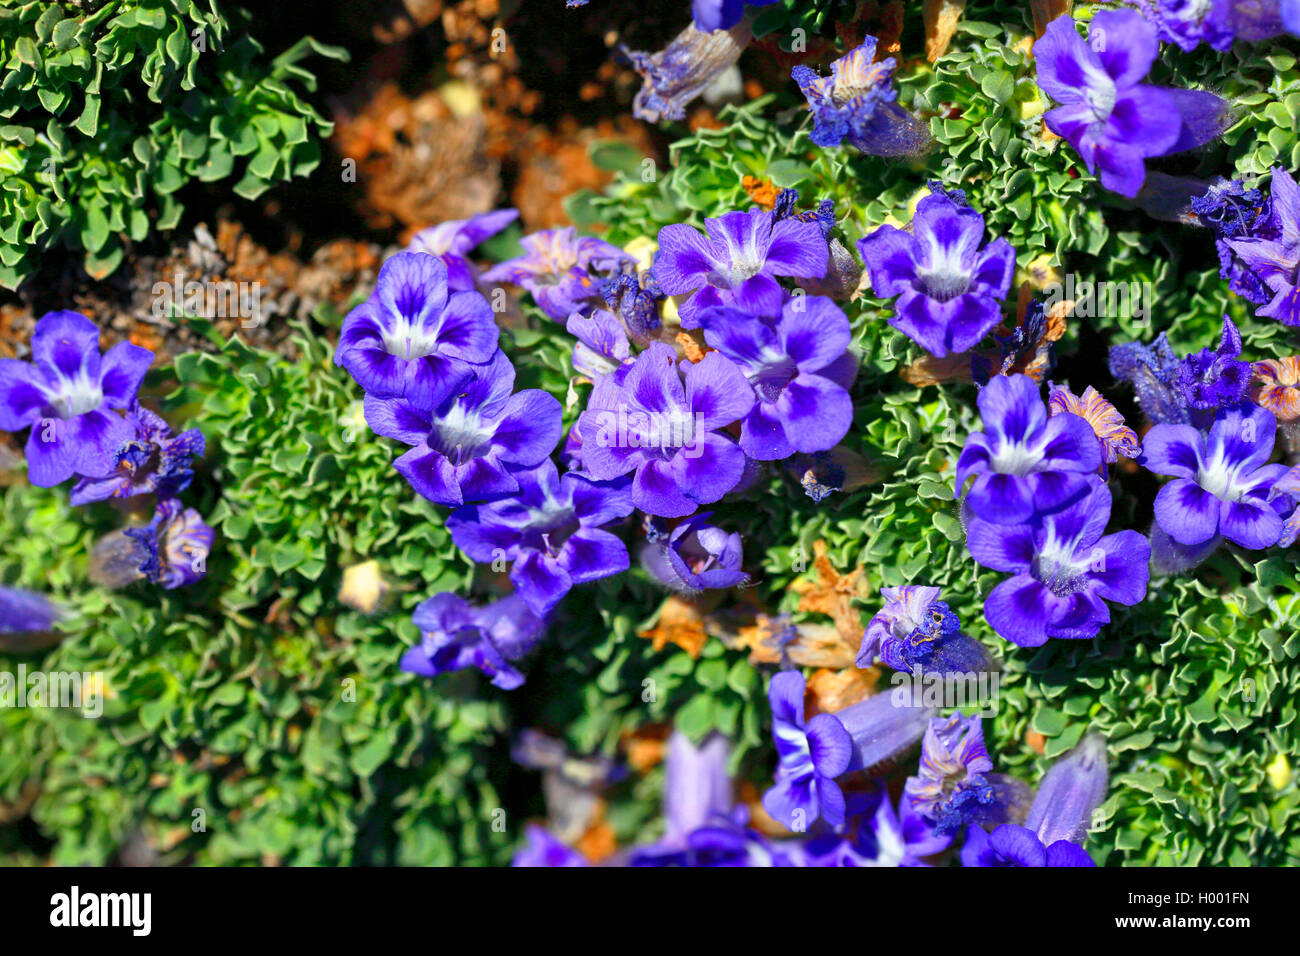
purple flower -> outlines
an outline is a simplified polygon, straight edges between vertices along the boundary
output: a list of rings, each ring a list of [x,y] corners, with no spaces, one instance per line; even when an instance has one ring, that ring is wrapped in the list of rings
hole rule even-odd
[[[168,590],[190,585],[204,576],[215,534],[195,509],[185,508],[177,498],[157,501],[154,514],[148,525],[123,529],[110,533],[95,544],[90,557],[89,576],[96,584],[118,589],[143,578]]]
[[[1146,176],[1144,159],[1195,148],[1220,134],[1227,110],[1227,102],[1209,92],[1152,86],[1143,82],[1160,49],[1156,29],[1135,10],[1102,10],[1090,22],[1088,43],[1079,36],[1074,19],[1065,14],[1054,19],[1034,46],[1039,86],[1060,104],[1044,116],[1050,129],[1074,145],[1090,172],[1098,172],[1104,187],[1132,199],[1139,193]]]
[[[775,276],[820,278],[826,275],[829,251],[818,224],[793,218],[777,219],[772,211],[732,211],[720,217],[705,219],[706,236],[686,223],[664,226],[658,234],[659,251],[653,268],[661,290],[670,295],[693,294],[678,307],[682,328],[697,329],[703,310],[725,304],[756,315],[777,316],[781,311],[785,295]]]
[[[124,409],[132,402],[153,359],[153,352],[123,341],[101,356],[98,346],[99,332],[92,322],[75,311],[49,312],[37,322],[31,341],[33,364],[14,359],[0,359],[0,430],[17,431],[32,425],[26,448],[29,481],[41,487],[52,487],[76,475],[102,476],[113,470],[115,452],[133,436],[130,424],[110,409]]]
[[[702,31],[712,31],[728,29],[736,25],[743,18],[745,6],[767,6],[777,0],[693,0],[692,7],[693,20],[697,28]]]
[[[893,57],[874,63],[877,38],[867,35],[861,45],[832,63],[830,77],[820,77],[807,66],[795,66],[791,75],[807,100],[815,121],[811,140],[822,148],[839,146],[844,141],[865,153],[880,156],[916,155],[924,151],[931,141],[926,127],[896,102],[897,94],[890,81],[897,64]]]
[[[600,298],[600,275],[619,269],[622,262],[632,260],[622,250],[601,239],[578,235],[574,227],[558,229],[540,231],[522,238],[525,255],[497,264],[482,275],[484,282],[507,282],[521,286],[531,293],[539,308],[552,319],[563,320],[575,312],[586,314]]]
[[[1289,470],[1275,482],[1269,493],[1270,503],[1285,495],[1290,499],[1287,506],[1296,505],[1284,522],[1281,537],[1277,543],[1282,547],[1289,547],[1300,534],[1300,464]]]
[[[677,525],[664,541],[648,543],[642,554],[642,561],[652,576],[666,586],[685,593],[696,593],[704,590],[729,588],[747,582],[749,577],[741,568],[743,560],[742,543],[739,533],[728,533],[707,522],[712,513],[705,512],[688,517]]]
[[[1153,472],[1175,477],[1159,491],[1153,506],[1157,523],[1178,544],[1197,545],[1218,534],[1246,548],[1265,548],[1277,543],[1282,533],[1281,501],[1269,502],[1271,488],[1287,471],[1286,465],[1267,463],[1273,452],[1276,427],[1275,416],[1259,406],[1244,404],[1219,411],[1207,436],[1188,425],[1158,424],[1146,434],[1140,463]]]
[[[1110,618],[1106,601],[1132,606],[1143,600],[1149,576],[1150,545],[1146,538],[1131,529],[1102,537],[1111,512],[1111,494],[1099,478],[1092,476],[1089,493],[1059,512],[1037,516],[1029,523],[1011,526],[974,518],[969,522],[967,546],[975,560],[986,567],[1015,574],[995,587],[984,603],[986,618],[997,633],[1019,646],[1040,646],[1049,638],[1091,639]]]
[[[1190,417],[1179,382],[1182,363],[1167,341],[1166,333],[1162,332],[1150,347],[1136,342],[1113,346],[1109,351],[1108,366],[1113,377],[1121,381],[1127,381],[1134,387],[1139,405],[1148,419],[1154,424],[1190,422]]]
[[[1094,733],[1087,736],[1064,757],[1057,761],[1044,777],[1027,815],[1024,826],[1005,824],[988,833],[975,826],[969,827],[962,855],[963,866],[1096,866],[1081,846],[1090,828],[1094,812],[1104,798],[1107,786],[1106,745],[1104,738]]]
[[[1225,315],[1220,343],[1216,351],[1206,348],[1185,358],[1179,367],[1175,382],[1181,393],[1182,402],[1189,412],[1191,423],[1201,427],[1208,426],[1216,411],[1245,401],[1251,384],[1253,368],[1251,363],[1240,359],[1242,341],[1236,326]]]
[[[935,192],[918,202],[910,234],[890,225],[883,225],[857,243],[876,296],[897,299],[891,324],[937,358],[972,348],[1001,321],[1000,301],[1007,296],[1015,266],[1014,248],[1001,237],[980,248],[984,233],[984,218],[963,203],[942,192]]]
[[[961,632],[959,619],[946,603],[939,600],[940,588],[910,585],[881,589],[886,604],[870,621],[865,631],[855,663],[860,668],[870,667],[877,658],[895,670],[915,674],[919,667],[931,673],[980,673],[989,671],[994,665],[981,644]]]
[[[904,867],[927,866],[925,858],[941,852],[951,844],[951,838],[937,833],[916,809],[912,800],[906,793],[900,798],[897,811],[883,786],[878,786],[867,792],[850,794],[847,799],[850,831],[848,835],[826,834],[808,839],[794,855],[800,865],[814,867]]]
[[[111,498],[126,498],[141,494],[154,494],[161,498],[173,498],[190,485],[193,474],[193,458],[203,456],[206,443],[199,429],[191,429],[173,437],[170,428],[162,418],[133,401],[127,410],[126,421],[132,430],[132,436],[118,447],[113,456],[113,468],[103,476],[84,477],[74,486],[70,498],[72,504],[78,506]]]
[[[405,652],[399,664],[402,670],[429,677],[473,666],[490,677],[493,685],[508,690],[524,684],[524,676],[511,663],[528,654],[541,639],[546,625],[517,595],[511,595],[482,608],[473,607],[453,593],[440,593],[420,604],[413,614],[412,620],[422,633],[420,643]]]
[[[1233,249],[1232,240],[1276,240],[1280,234],[1271,203],[1258,188],[1247,189],[1240,180],[1220,180],[1190,199],[1191,221],[1211,229],[1215,236],[1216,250],[1220,260],[1220,277],[1228,281],[1230,290],[1257,305],[1266,305],[1273,297],[1273,290]]]
[[[1256,310],[1258,316],[1275,318],[1289,326],[1300,326],[1300,187],[1284,168],[1274,168],[1271,189],[1272,213],[1277,234],[1269,238],[1249,236],[1227,239],[1227,245],[1263,285],[1262,297],[1272,296],[1266,304]]]
[[[1091,826],[1094,812],[1105,798],[1108,782],[1106,741],[1100,734],[1091,733],[1062,758],[1056,761],[1044,776],[1025,820],[1025,825],[1048,847],[1061,839],[1082,845]]]
[[[519,214],[516,209],[504,209],[476,215],[464,220],[451,220],[419,231],[411,239],[406,251],[427,253],[439,257],[447,268],[449,288],[454,292],[473,291],[477,286],[477,270],[467,256],[475,247],[500,232],[518,218]]]
[[[872,769],[919,742],[934,712],[930,707],[898,703],[892,693],[879,693],[832,714],[820,714],[804,721],[804,676],[798,671],[784,671],[774,676],[769,687],[769,699],[773,713],[773,736],[778,755],[778,767],[775,785],[763,795],[763,806],[773,818],[795,831],[804,831],[820,817],[835,827],[845,820],[845,798],[834,778],[851,770]]]
[[[601,527],[630,514],[634,506],[625,482],[600,482],[573,472],[560,476],[549,458],[533,469],[512,472],[520,490],[510,498],[489,504],[461,506],[445,522],[455,544],[474,561],[489,562],[499,559],[514,562],[509,575],[521,597],[539,617],[548,613],[573,586],[626,571],[630,563],[624,542]]]
[[[636,360],[620,383],[610,376],[598,383],[578,421],[582,434],[582,460],[589,474],[605,481],[633,471],[632,503],[649,514],[677,518],[692,513],[698,505],[716,501],[737,485],[745,470],[745,455],[733,441],[716,431],[744,417],[753,406],[754,396],[739,369],[719,353],[710,351],[699,363],[686,363],[684,387],[674,349],[662,343],[652,343]]]
[[[736,63],[752,39],[749,24],[743,20],[726,29],[706,29],[692,24],[675,37],[665,49],[656,53],[635,51],[620,45],[620,52],[642,78],[644,84],[633,100],[633,113],[636,118],[652,123],[685,119],[685,107]]]
[[[1145,17],[1155,26],[1162,41],[1177,44],[1183,51],[1192,51],[1203,41],[1220,53],[1230,49],[1234,40],[1231,22],[1233,0],[1134,0]]]
[[[1006,525],[1021,524],[1040,514],[1065,507],[1086,492],[1088,475],[1099,469],[1102,457],[1096,436],[1085,420],[1068,412],[1049,418],[1039,394],[1038,385],[1027,375],[996,376],[979,394],[977,402],[986,431],[971,433],[957,461],[955,494],[960,495],[970,475],[977,476],[965,498],[972,511],[985,521]]]
[[[596,309],[589,318],[575,312],[567,321],[566,330],[578,340],[573,352],[572,363],[575,372],[588,378],[594,383],[611,374],[618,374],[620,382],[631,359],[630,343],[624,326],[617,316],[606,310]]]
[[[636,263],[629,260],[619,262],[619,271],[602,282],[600,288],[600,293],[606,305],[621,321],[628,336],[643,348],[661,327],[659,304],[664,295],[652,270],[638,272]]]
[[[760,461],[782,460],[796,453],[824,452],[842,441],[853,421],[853,406],[847,390],[856,369],[848,349],[851,339],[850,323],[842,311],[829,299],[813,296],[795,296],[786,302],[777,321],[753,317],[738,309],[723,307],[706,310],[699,316],[706,342],[737,365],[749,381],[757,399],[748,415],[742,420],[739,445],[751,457]]]
[[[368,299],[350,312],[342,328],[334,361],[348,370],[361,387],[378,398],[405,398],[421,408],[437,408],[472,376],[472,365],[487,362],[497,350],[498,331],[490,304],[476,292],[449,292],[447,268],[440,258],[423,253],[401,252],[386,261],[380,271],[375,289]]]
[[[843,724],[833,715],[820,713],[807,722],[804,718],[805,679],[798,671],[784,671],[773,676],[769,686],[769,699],[773,716],[773,737],[778,756],[776,783],[763,796],[763,806],[774,819],[800,833],[822,816],[832,825],[842,824],[845,814],[845,797],[834,779],[849,770],[853,754],[851,739]]]
[[[584,867],[590,865],[585,857],[559,840],[541,825],[529,824],[526,830],[526,845],[517,852],[511,862],[511,867]]]
[[[1081,847],[1063,839],[1047,846],[1028,828],[1013,824],[1002,824],[989,833],[973,825],[968,830],[961,856],[963,866],[972,867],[1081,867],[1096,866],[1090,857]]]
[[[17,588],[0,586],[0,634],[24,634],[50,631],[63,615],[58,606],[45,595]]]
[[[474,377],[431,413],[406,399],[381,399],[367,394],[364,404],[366,419],[373,431],[414,447],[395,460],[394,466],[419,494],[440,505],[459,506],[469,501],[486,500],[513,493],[519,486],[510,469],[527,468],[538,465],[552,453],[562,434],[562,409],[556,398],[541,390],[531,389],[512,394],[515,372],[503,352],[497,352],[489,363],[474,367]]]
[[[993,766],[984,743],[980,716],[965,717],[958,712],[948,718],[933,718],[922,741],[922,753],[917,775],[909,777],[905,785],[905,792],[912,800],[918,813],[933,823],[936,832],[943,835],[959,832],[972,823],[987,825],[1005,822],[1017,807],[1027,803],[1027,788],[1017,780],[991,773]]]
[[[1280,7],[1280,16],[1285,30],[1295,36],[1300,36],[1300,0],[1281,0]]]

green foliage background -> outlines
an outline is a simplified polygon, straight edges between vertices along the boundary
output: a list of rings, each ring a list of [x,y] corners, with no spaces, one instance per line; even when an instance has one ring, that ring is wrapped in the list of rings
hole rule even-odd
[[[38,781],[30,816],[58,862],[102,862],[140,829],[174,862],[502,863],[541,804],[537,776],[511,769],[507,746],[515,729],[537,725],[564,736],[574,752],[614,752],[623,731],[661,720],[697,737],[717,728],[736,740],[736,771],[763,787],[772,772],[764,675],[712,638],[699,658],[640,639],[663,598],[639,569],[572,594],[519,692],[500,692],[470,672],[422,682],[396,671],[400,653],[416,639],[409,611],[439,589],[486,594],[500,583],[456,554],[441,523],[445,513],[416,497],[390,468],[395,449],[359,423],[359,389],[332,363],[324,337],[338,316],[322,316],[299,334],[300,356],[291,362],[227,342],[219,353],[188,356],[151,384],[175,421],[202,427],[211,450],[193,494],[220,534],[207,579],[191,591],[103,593],[85,584],[85,554],[95,536],[119,522],[109,509],[71,510],[64,489],[8,488],[0,499],[0,582],[52,590],[77,609],[62,646],[23,660],[49,670],[104,670],[116,696],[97,723],[60,711],[0,710],[0,804],[11,804]],[[968,558],[951,493],[952,462],[976,420],[971,386],[907,387],[897,374],[918,352],[885,322],[888,306],[867,296],[848,307],[863,368],[854,389],[856,422],[845,443],[880,468],[884,481],[816,505],[780,470],[715,511],[717,522],[742,532],[758,598],[772,611],[794,609],[792,551],[825,539],[837,568],[865,567],[870,590],[911,582],[939,585],[967,628],[1005,660],[999,712],[985,727],[997,767],[1036,784],[1048,762],[1094,728],[1109,738],[1113,783],[1089,851],[1111,865],[1300,865],[1300,793],[1294,780],[1276,790],[1265,769],[1280,757],[1299,764],[1300,588],[1295,551],[1223,552],[1189,578],[1157,580],[1143,605],[1120,609],[1097,640],[1018,650],[994,635],[982,619],[983,598],[1000,578]],[[846,246],[890,216],[902,223],[928,179],[959,187],[1026,264],[1044,253],[1081,278],[1152,281],[1158,295],[1149,328],[1129,319],[1072,320],[1052,377],[1079,390],[1090,383],[1132,410],[1103,367],[1106,346],[1166,331],[1183,350],[1212,344],[1225,311],[1241,324],[1249,359],[1296,353],[1295,338],[1227,293],[1208,233],[1153,220],[1100,188],[1067,145],[1041,139],[1041,107],[1022,42],[1031,32],[1026,12],[972,2],[948,55],[900,74],[901,101],[926,112],[958,104],[931,122],[937,148],[914,164],[813,149],[789,94],[725,113],[726,129],[682,136],[658,181],[642,182],[639,157],[606,150],[601,161],[627,170],[604,195],[573,196],[571,212],[621,243],[751,203],[739,183],[747,173],[800,189],[805,203],[833,197]],[[1289,41],[1190,56],[1167,50],[1157,68],[1164,80],[1219,89],[1241,109],[1223,141],[1177,163],[1183,174],[1257,176],[1279,161],[1300,169],[1296,45]],[[502,336],[523,386],[569,395],[569,337],[528,307],[531,327]],[[660,771],[611,793],[608,815],[621,840],[647,839],[658,830]],[[372,557],[398,585],[387,611],[368,618],[337,603],[341,567]],[[1150,480],[1117,473],[1113,528],[1150,525]],[[0,859],[37,862],[15,826],[0,826]],[[1047,737],[1044,758],[1024,742],[1029,729]],[[193,830],[193,809],[205,809],[206,831]],[[805,18],[791,1],[772,9]]]
[[[315,90],[315,78],[297,63],[312,54],[341,57],[346,53],[305,38],[266,63],[260,45],[246,31],[250,13],[206,0],[96,0],[92,2],[5,0],[0,5],[0,63],[4,69],[0,115],[0,285],[11,289],[38,267],[43,251],[56,243],[80,252],[90,275],[102,278],[120,266],[126,248],[123,237],[138,243],[154,231],[174,228],[184,210],[177,193],[191,182],[228,182],[236,195],[254,199],[277,181],[311,173],[321,159],[318,138],[329,134],[331,126],[298,92]]]

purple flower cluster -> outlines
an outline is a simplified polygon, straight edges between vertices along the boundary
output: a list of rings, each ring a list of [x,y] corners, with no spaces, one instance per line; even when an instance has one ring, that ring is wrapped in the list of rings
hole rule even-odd
[[[155,512],[149,525],[110,534],[98,547],[98,566],[113,568],[100,575],[100,583],[116,587],[144,578],[170,589],[190,584],[204,575],[215,534],[194,510],[184,508],[177,497],[191,484],[194,458],[204,454],[204,436],[194,428],[175,437],[162,417],[139,405],[137,393],[154,357],[151,351],[123,341],[101,356],[97,326],[79,313],[59,310],[39,319],[32,338],[32,363],[0,358],[0,430],[15,431],[31,427],[26,447],[29,480],[47,488],[76,477],[70,500],[76,505],[148,494],[156,496]]]
[[[978,401],[986,432],[971,434],[956,466],[958,494],[972,474],[977,477],[966,496],[968,549],[979,564],[1015,575],[997,586],[985,601],[985,614],[991,626],[1005,639],[1022,646],[1039,646],[1049,638],[1091,638],[1110,620],[1106,601],[1133,606],[1145,596],[1150,543],[1133,530],[1102,536],[1110,516],[1111,495],[1097,473],[1102,461],[1101,437],[1083,417],[1065,410],[1048,418],[1035,383],[1026,376],[998,376],[980,394]]]

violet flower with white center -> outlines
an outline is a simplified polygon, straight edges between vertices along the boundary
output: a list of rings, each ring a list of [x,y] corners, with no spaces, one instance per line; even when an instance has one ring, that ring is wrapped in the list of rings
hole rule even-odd
[[[1108,359],[1108,369],[1116,380],[1129,382],[1134,388],[1139,406],[1152,424],[1178,424],[1190,422],[1190,416],[1182,390],[1178,384],[1182,363],[1167,341],[1166,333],[1161,332],[1150,347],[1137,342],[1111,346]]]
[[[364,403],[366,421],[375,432],[414,447],[395,460],[394,467],[420,495],[438,504],[453,506],[496,498],[516,492],[519,486],[511,470],[537,466],[552,453],[562,434],[562,406],[552,395],[534,388],[512,394],[516,372],[502,352],[498,351],[489,363],[474,367],[474,377],[432,412],[426,411],[407,399],[381,399],[367,394]]]
[[[920,814],[933,823],[936,833],[947,835],[956,833],[973,823],[988,826],[1006,822],[1028,803],[1028,787],[1013,778],[992,773],[993,766],[984,743],[980,716],[964,717],[958,713],[946,718],[931,719],[922,744],[922,753],[917,775],[908,778],[904,788]]]
[[[970,434],[957,462],[955,495],[959,497],[969,477],[976,478],[965,498],[972,511],[985,521],[1008,525],[1022,524],[1035,516],[1068,506],[1087,491],[1088,476],[1100,469],[1101,453],[1096,436],[1086,420],[1067,412],[1049,418],[1036,382],[1027,375],[996,376],[979,394],[977,402],[986,431]]]
[[[708,308],[727,305],[751,314],[772,317],[780,315],[786,294],[774,277],[822,278],[827,272],[828,245],[818,224],[793,218],[777,219],[774,213],[755,209],[747,212],[735,211],[705,221],[706,236],[684,222],[665,226],[658,233],[659,250],[653,269],[661,290],[670,295],[694,294],[679,306],[680,325],[687,330],[699,327],[701,314]]]
[[[738,60],[753,38],[749,23],[743,19],[728,28],[704,30],[692,23],[673,39],[664,50],[654,53],[635,51],[620,45],[619,50],[642,79],[643,84],[633,100],[633,115],[637,118],[652,123],[685,119],[687,105],[701,94]]]
[[[157,501],[154,514],[148,525],[121,529],[104,536],[92,549],[88,576],[97,584],[111,588],[120,588],[139,580],[147,580],[166,589],[188,586],[203,577],[216,534],[195,509],[185,508],[177,498]]]
[[[482,275],[484,283],[507,282],[521,286],[531,294],[541,310],[552,319],[565,320],[576,311],[586,315],[600,300],[600,283],[603,276],[620,268],[621,263],[633,260],[623,250],[595,237],[579,236],[574,227],[538,231],[522,238],[525,255],[497,264]]]
[[[1258,316],[1274,318],[1290,326],[1300,326],[1300,187],[1287,170],[1277,166],[1273,171],[1271,190],[1272,215],[1276,234],[1268,238],[1248,236],[1226,240],[1231,250],[1264,285],[1263,295],[1272,297],[1255,312]]]
[[[1209,92],[1154,86],[1143,82],[1160,50],[1156,28],[1134,10],[1102,10],[1090,21],[1088,42],[1077,33],[1075,21],[1068,15],[1057,16],[1033,46],[1040,87],[1060,105],[1044,114],[1048,127],[1075,147],[1090,172],[1099,172],[1102,186],[1131,199],[1138,195],[1146,176],[1145,159],[1196,148],[1221,134],[1229,108],[1225,100]]]
[[[1273,452],[1276,427],[1274,415],[1256,405],[1244,404],[1219,411],[1207,436],[1188,425],[1156,425],[1146,434],[1140,463],[1153,472],[1175,477],[1159,491],[1154,504],[1155,520],[1174,541],[1184,545],[1199,545],[1218,534],[1244,547],[1258,549],[1276,544],[1282,533],[1282,502],[1269,503],[1272,487],[1287,471],[1286,465],[1267,463]]]
[[[1093,821],[1094,812],[1104,799],[1108,781],[1106,743],[1104,738],[1094,733],[1087,736],[1071,751],[1052,765],[1040,784],[1023,826],[1005,824],[988,833],[974,826],[969,829],[962,855],[963,866],[1096,866],[1082,846]]]
[[[102,476],[113,470],[116,450],[133,437],[131,425],[113,410],[126,408],[133,400],[153,360],[153,352],[124,341],[100,356],[98,328],[88,319],[73,311],[54,311],[37,321],[31,341],[33,363],[12,359],[0,359],[0,430],[13,432],[32,426],[25,448],[29,479],[35,486],[52,487],[76,475]]]
[[[748,414],[754,403],[753,392],[736,366],[718,352],[710,352],[698,363],[685,363],[684,386],[675,350],[662,343],[653,343],[638,356],[621,382],[608,375],[597,384],[578,422],[582,432],[582,460],[589,474],[605,481],[634,471],[631,495],[635,506],[652,515],[678,518],[694,512],[698,505],[715,502],[735,487],[745,473],[745,455],[731,439],[718,431]]]
[[[804,712],[805,679],[799,671],[783,671],[773,677],[768,689],[773,715],[773,737],[779,758],[775,784],[763,796],[763,806],[774,819],[798,833],[808,829],[819,817],[836,827],[845,820],[845,798],[834,778],[850,771],[874,768],[915,745],[921,739],[934,712],[932,708],[897,703],[892,693],[877,694],[832,714],[819,714],[805,722]]]
[[[749,414],[742,419],[739,444],[748,456],[760,461],[782,460],[794,454],[831,450],[845,437],[853,421],[853,406],[848,390],[857,367],[848,351],[851,340],[850,321],[829,298],[805,296],[788,299],[776,321],[752,317],[741,310],[724,307],[705,310],[699,317],[706,343],[737,365],[752,386],[756,399]]]
[[[915,867],[931,865],[924,859],[944,851],[951,843],[951,838],[936,833],[931,825],[917,811],[911,799],[905,792],[898,802],[897,811],[884,786],[878,785],[869,791],[852,793],[847,796],[848,834],[822,833],[794,846],[790,854],[796,865],[815,867]]]
[[[193,459],[204,455],[205,441],[199,429],[190,429],[176,436],[172,435],[170,426],[159,416],[134,402],[127,408],[126,419],[133,431],[132,436],[115,450],[112,469],[103,476],[82,477],[72,489],[70,500],[74,507],[111,498],[126,498],[141,494],[154,494],[161,498],[175,498],[189,485],[193,476]]]
[[[1091,386],[1087,386],[1081,396],[1076,396],[1067,387],[1049,383],[1048,410],[1049,418],[1064,413],[1071,413],[1083,419],[1091,428],[1098,439],[1102,460],[1097,473],[1104,479],[1108,476],[1106,465],[1116,463],[1120,455],[1130,459],[1138,457],[1141,450],[1136,433],[1125,425],[1123,417],[1113,405]]]
[[[349,313],[342,326],[334,363],[347,369],[366,392],[378,398],[405,398],[419,407],[434,409],[472,377],[472,365],[486,363],[497,350],[498,330],[492,309],[486,299],[476,292],[449,292],[447,267],[440,258],[423,253],[401,252],[388,259],[381,268],[373,294]]]
[[[624,323],[611,312],[601,309],[595,309],[588,318],[576,312],[570,316],[566,324],[566,330],[577,339],[572,356],[572,363],[574,372],[587,378],[594,383],[611,374],[616,375],[616,381],[621,381],[631,361],[631,349]]]
[[[474,561],[487,563],[499,559],[513,562],[509,576],[519,594],[535,614],[545,616],[575,585],[615,575],[629,568],[629,556],[623,541],[603,527],[629,515],[634,507],[627,481],[604,482],[571,472],[560,477],[553,462],[547,459],[534,469],[513,471],[520,490],[507,499],[486,504],[461,506],[448,517],[446,525],[456,546]]]
[[[481,243],[498,234],[519,217],[519,211],[514,209],[504,209],[476,215],[464,220],[453,220],[420,230],[410,240],[406,251],[427,253],[439,257],[447,268],[449,288],[453,291],[474,291],[477,287],[477,268],[468,258],[468,254]]]
[[[855,662],[859,668],[871,667],[877,658],[896,671],[916,674],[918,667],[930,673],[951,674],[976,674],[990,672],[995,666],[982,644],[961,632],[959,619],[946,603],[939,600],[941,590],[935,587],[909,585],[881,589],[886,603],[867,625]]]
[[[820,77],[808,66],[795,66],[791,74],[808,102],[814,121],[811,140],[821,148],[836,147],[845,141],[862,152],[878,156],[912,156],[922,153],[930,143],[929,128],[897,103],[897,93],[891,82],[898,62],[891,57],[875,63],[877,38],[867,35],[858,47],[832,62],[830,77]]]
[[[1232,28],[1232,0],[1134,0],[1134,4],[1156,28],[1162,41],[1176,44],[1182,50],[1189,52],[1204,42],[1217,51],[1224,52],[1231,48],[1235,38]]]
[[[889,323],[938,358],[972,349],[1002,320],[1001,302],[1009,291],[1015,267],[1015,249],[1001,237],[981,247],[985,229],[983,217],[961,201],[938,190],[918,202],[910,234],[890,225],[883,225],[858,242],[858,250],[869,274],[874,295],[883,298],[897,297]]]
[[[546,626],[517,595],[511,595],[479,609],[453,593],[440,593],[421,603],[411,617],[421,634],[420,643],[403,653],[400,665],[402,670],[428,677],[472,667],[490,677],[493,685],[509,691],[524,683],[524,675],[513,665],[540,642]]]
[[[710,511],[687,517],[674,528],[664,541],[648,543],[641,553],[642,562],[651,575],[662,584],[682,593],[697,593],[704,590],[729,588],[745,583],[750,578],[741,568],[743,560],[742,543],[739,533],[726,532],[709,523]]]
[[[1132,606],[1144,599],[1149,576],[1150,545],[1145,537],[1130,529],[1102,537],[1111,512],[1111,494],[1099,478],[1091,476],[1089,492],[1062,511],[1036,516],[1032,522],[1011,526],[974,518],[968,524],[967,548],[976,561],[987,567],[1015,574],[995,587],[985,602],[985,616],[996,632],[1018,646],[1040,646],[1050,638],[1090,639],[1111,619],[1106,601]]]

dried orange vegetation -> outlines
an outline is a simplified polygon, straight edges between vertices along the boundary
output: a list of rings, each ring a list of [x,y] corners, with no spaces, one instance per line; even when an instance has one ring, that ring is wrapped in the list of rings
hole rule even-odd
[[[707,638],[703,617],[700,610],[689,602],[675,595],[666,599],[660,610],[656,624],[648,630],[638,633],[640,637],[651,640],[654,651],[660,651],[670,643],[678,645],[694,658],[698,657]]]
[[[864,577],[864,568],[858,567],[845,574],[836,570],[829,560],[825,542],[819,539],[814,545],[814,579],[802,578],[790,584],[790,590],[801,596],[796,610],[824,614],[831,618],[841,640],[852,647],[855,654],[860,642],[863,630],[859,613],[853,605],[854,600],[866,597],[868,585]]]
[[[774,208],[776,199],[780,191],[771,181],[749,175],[745,175],[742,179],[742,187],[751,199],[762,208],[769,211]]]

